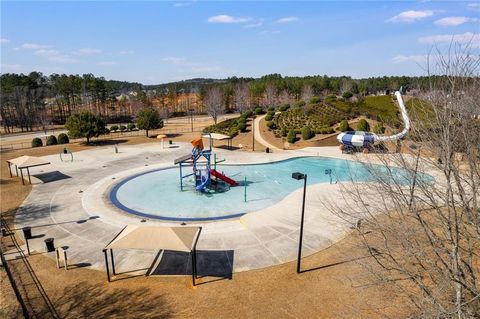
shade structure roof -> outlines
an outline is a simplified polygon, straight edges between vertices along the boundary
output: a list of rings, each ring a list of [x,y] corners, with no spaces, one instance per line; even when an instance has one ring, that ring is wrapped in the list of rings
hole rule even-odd
[[[29,156],[23,156],[16,158],[7,161],[10,163],[15,165],[19,168],[24,168],[36,166],[45,165],[50,164],[50,162],[41,158],[37,157]]]
[[[188,252],[192,251],[200,232],[200,227],[173,227],[147,226],[127,225],[104,249],[131,249],[154,250],[160,250],[158,249]]]
[[[210,135],[203,135],[205,136],[203,137],[208,137],[210,136],[212,139],[217,140],[231,139],[231,137],[227,135],[216,133],[210,133]]]
[[[157,139],[162,139],[167,137],[167,135],[163,134],[159,134],[158,136],[157,134]]]

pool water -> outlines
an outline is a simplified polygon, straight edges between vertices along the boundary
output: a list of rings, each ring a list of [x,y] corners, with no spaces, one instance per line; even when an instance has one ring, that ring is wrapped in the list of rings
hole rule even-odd
[[[300,172],[308,175],[308,184],[330,183],[330,176],[325,174],[325,170],[331,170],[333,182],[354,180],[359,181],[369,181],[373,180],[372,171],[372,166],[346,160],[320,157],[301,157],[282,161],[264,164],[244,165],[218,165],[216,169],[240,183],[240,186],[230,187],[223,185],[218,192],[200,193],[195,190],[193,176],[183,179],[183,191],[180,190],[179,168],[173,168],[156,170],[129,177],[114,186],[110,194],[111,202],[124,211],[141,216],[169,220],[175,220],[196,221],[229,218],[268,207],[280,201],[290,193],[303,186],[303,181],[292,179],[292,172]],[[375,172],[385,173],[385,178],[396,179],[402,183],[409,183],[409,174],[405,170],[375,165],[373,167]],[[190,168],[185,167],[182,172],[186,174]]]

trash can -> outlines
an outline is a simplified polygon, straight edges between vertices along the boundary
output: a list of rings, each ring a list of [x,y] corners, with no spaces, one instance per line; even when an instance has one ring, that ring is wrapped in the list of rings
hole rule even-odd
[[[31,229],[31,227],[23,227],[22,229],[25,240],[26,238],[27,240],[32,238]]]
[[[265,153],[270,153],[270,150],[268,146],[265,151],[267,152]]]
[[[54,240],[54,238],[48,238],[44,240],[47,252],[50,252],[55,251]]]
[[[169,145],[172,145],[173,143],[173,141],[171,140],[169,140]]]

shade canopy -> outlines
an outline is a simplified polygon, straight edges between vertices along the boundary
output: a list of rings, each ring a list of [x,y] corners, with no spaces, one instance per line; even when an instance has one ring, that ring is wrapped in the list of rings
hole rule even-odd
[[[41,158],[37,157],[29,156],[23,156],[16,158],[6,161],[8,162],[15,165],[20,169],[25,168],[37,166],[46,165],[50,164],[50,162]]]
[[[147,226],[127,225],[104,249],[133,249],[156,250],[160,249],[187,252],[191,252],[195,244],[200,231],[200,227],[171,227]]]
[[[223,134],[215,133],[210,133],[210,135],[204,135],[204,137],[210,137],[214,140],[220,140],[231,139],[231,137]]]
[[[159,134],[159,136],[158,134],[156,138],[158,139],[162,139],[167,137],[167,135],[163,134]]]

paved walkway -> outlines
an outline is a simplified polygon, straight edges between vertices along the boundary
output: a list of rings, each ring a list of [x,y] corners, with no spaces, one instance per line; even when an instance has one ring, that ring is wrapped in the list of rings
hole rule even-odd
[[[255,123],[254,132],[254,137],[256,141],[257,141],[266,147],[268,147],[272,150],[281,151],[283,150],[271,144],[264,139],[261,134],[260,125],[260,121],[267,115],[261,115],[263,116],[258,116],[254,119]]]
[[[158,144],[149,144],[119,147],[119,153],[115,153],[113,147],[78,152],[74,153],[74,162],[62,162],[58,155],[45,156],[53,165],[30,169],[36,183],[16,216],[16,229],[26,226],[32,227],[32,234],[35,238],[30,241],[32,250],[44,252],[44,238],[54,237],[56,246],[67,246],[69,263],[87,265],[97,269],[104,269],[102,249],[127,224],[180,226],[180,222],[164,222],[156,220],[147,220],[144,224],[138,217],[124,213],[110,203],[107,196],[112,186],[123,178],[143,171],[172,166],[175,158],[190,153],[191,144],[179,143],[170,148],[163,149]],[[205,259],[200,258],[200,263],[214,263],[207,255],[214,253],[228,265],[216,265],[229,268],[236,272],[266,267],[294,260],[297,254],[302,189],[300,188],[271,207],[247,214],[238,219],[188,224],[202,226],[203,230],[197,248],[205,253]],[[304,242],[304,255],[311,254],[327,247],[349,232],[349,225],[332,214],[324,206],[325,201],[339,196],[339,185],[317,184],[308,187],[306,223]],[[341,154],[335,146],[291,151],[286,151],[267,154],[215,149],[216,153],[230,163],[258,163],[275,161],[298,156],[326,156],[351,159],[351,156]],[[117,272],[135,269],[149,269],[158,251],[119,250],[115,252],[117,261]],[[174,255],[169,261],[173,264],[180,264]],[[40,182],[36,178],[41,178],[45,183]]]

